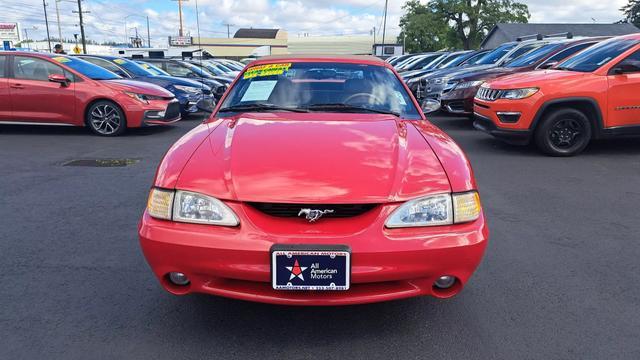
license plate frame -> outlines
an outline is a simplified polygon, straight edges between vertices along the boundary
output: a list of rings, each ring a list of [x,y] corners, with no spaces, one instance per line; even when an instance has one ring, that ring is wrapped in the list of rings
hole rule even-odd
[[[292,291],[345,291],[350,288],[351,272],[351,249],[345,245],[273,245],[270,252],[271,280],[273,290]],[[297,261],[298,269],[294,268]]]

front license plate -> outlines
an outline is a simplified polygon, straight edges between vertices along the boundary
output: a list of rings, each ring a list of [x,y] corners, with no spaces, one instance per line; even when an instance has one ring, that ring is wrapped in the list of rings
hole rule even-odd
[[[314,247],[305,245],[306,246],[274,246],[271,251],[272,287],[277,290],[327,290],[331,291],[348,290],[350,282],[350,249],[345,246],[334,246],[328,247],[319,245]]]

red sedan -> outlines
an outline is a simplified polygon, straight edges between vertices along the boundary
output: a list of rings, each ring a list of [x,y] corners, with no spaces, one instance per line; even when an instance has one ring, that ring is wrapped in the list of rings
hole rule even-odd
[[[86,126],[100,136],[114,136],[122,134],[128,127],[137,127],[168,124],[180,120],[179,104],[171,93],[156,85],[125,80],[106,70],[77,58],[58,55],[21,52],[0,52],[0,124],[55,125]]]
[[[472,170],[463,152],[451,138],[427,121],[413,97],[389,64],[371,57],[271,57],[251,63],[229,89],[211,118],[174,144],[160,164],[139,229],[140,242],[147,261],[165,289],[174,294],[203,293],[259,302],[299,305],[340,305],[375,302],[425,295],[446,298],[459,293],[481,261],[486,246],[488,234]]]

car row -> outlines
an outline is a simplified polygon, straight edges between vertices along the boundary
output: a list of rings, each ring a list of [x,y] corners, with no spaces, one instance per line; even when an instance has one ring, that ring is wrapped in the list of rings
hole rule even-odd
[[[67,125],[86,126],[98,135],[113,136],[121,134],[129,127],[135,127],[167,124],[178,121],[181,117],[200,112],[211,112],[237,74],[240,65],[229,60],[218,59],[195,62],[167,59],[140,61],[114,56],[94,55],[52,55],[44,53],[10,51],[0,53],[0,122],[14,124]],[[221,69],[216,76],[204,68],[205,64],[212,68]],[[138,100],[132,105],[130,99]]]

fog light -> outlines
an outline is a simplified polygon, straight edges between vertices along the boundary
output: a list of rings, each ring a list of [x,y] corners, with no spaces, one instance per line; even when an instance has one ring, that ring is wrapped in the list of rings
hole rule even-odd
[[[188,285],[190,282],[186,275],[182,273],[178,272],[170,272],[169,275],[169,279],[172,283],[176,285],[183,286]]]
[[[447,289],[451,287],[455,284],[456,280],[457,279],[453,276],[446,275],[440,277],[435,281],[434,285],[438,288],[443,289]]]

